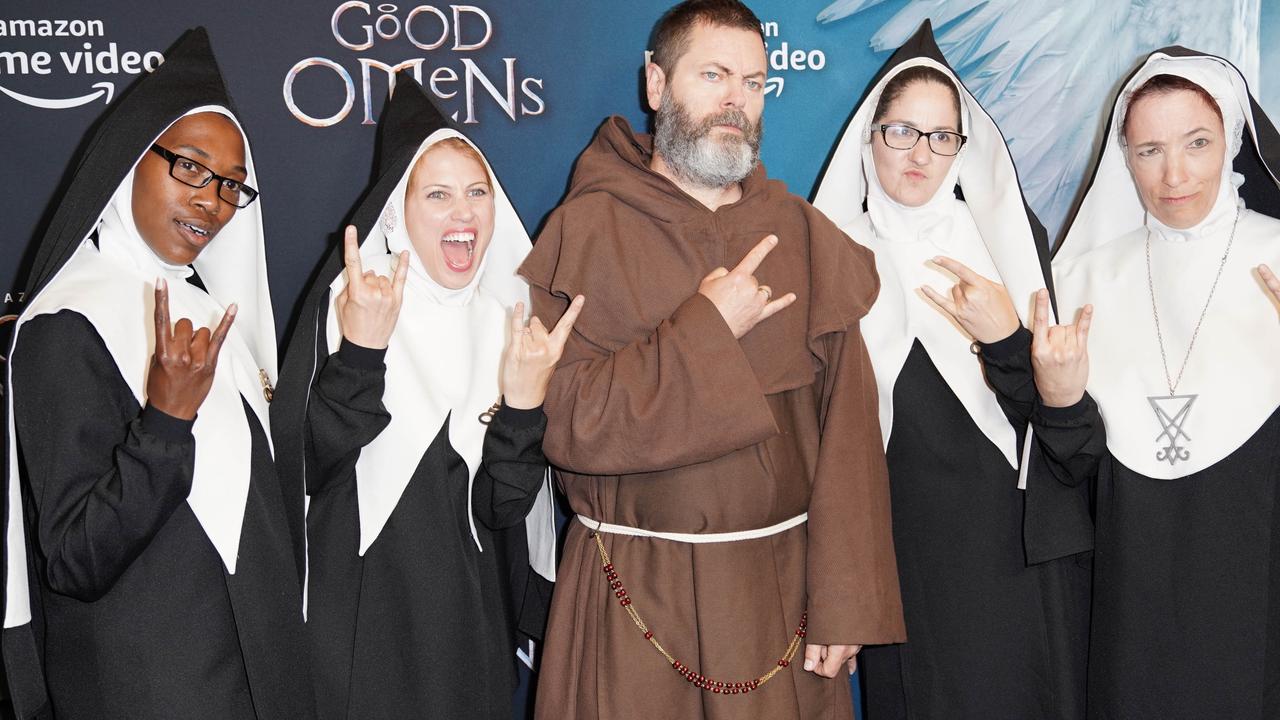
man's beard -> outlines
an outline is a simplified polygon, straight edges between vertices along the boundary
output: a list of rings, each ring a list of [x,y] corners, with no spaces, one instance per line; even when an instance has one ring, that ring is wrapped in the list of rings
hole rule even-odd
[[[669,87],[664,90],[655,119],[655,149],[677,177],[696,186],[710,188],[722,188],[741,181],[752,171],[757,163],[763,128],[763,118],[752,125],[742,110],[732,108],[706,116],[699,122],[695,122],[684,105],[674,98]],[[716,125],[732,126],[742,131],[741,137],[723,130],[714,137],[711,133]]]

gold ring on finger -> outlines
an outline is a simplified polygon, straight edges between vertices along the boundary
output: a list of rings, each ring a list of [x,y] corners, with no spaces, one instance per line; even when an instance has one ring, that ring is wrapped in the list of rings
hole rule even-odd
[[[762,284],[757,287],[757,291],[763,293],[766,298],[766,302],[770,300],[772,296],[771,288],[767,285]]]

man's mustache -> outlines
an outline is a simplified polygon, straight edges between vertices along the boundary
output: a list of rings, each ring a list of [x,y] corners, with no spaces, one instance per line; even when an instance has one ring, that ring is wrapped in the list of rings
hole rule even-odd
[[[704,119],[702,125],[703,134],[715,126],[729,126],[738,129],[744,133],[753,131],[753,126],[742,111],[730,109]]]

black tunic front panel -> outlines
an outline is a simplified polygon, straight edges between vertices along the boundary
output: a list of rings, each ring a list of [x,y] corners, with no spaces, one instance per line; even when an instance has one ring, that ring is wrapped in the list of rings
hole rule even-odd
[[[1096,484],[1097,524],[1094,607],[1089,669],[1090,717],[1111,720],[1230,718],[1234,720],[1271,720],[1280,716],[1280,476],[1280,412],[1274,413],[1243,446],[1205,470],[1172,480],[1150,478],[1127,468],[1106,451],[1106,434],[1095,402],[1088,395],[1071,408],[1043,408],[1037,413],[1036,434],[1064,476]],[[1157,451],[1155,416],[1150,428],[1113,428],[1109,431],[1149,433]]]
[[[895,383],[893,427],[887,452],[892,499],[894,542],[898,560],[908,638],[906,644],[867,648],[859,665],[865,674],[868,720],[1015,720],[1083,717],[1084,658],[1090,570],[1073,555],[1028,567],[1023,542],[1025,492],[1018,489],[1018,472],[972,420],[917,340]]]
[[[36,543],[37,613],[42,613],[44,666],[57,718],[125,718],[292,719],[310,717],[312,705],[302,654],[300,596],[280,493],[263,429],[245,404],[253,439],[251,479],[236,575],[227,576],[220,557],[185,500],[191,487],[195,446],[189,423],[138,405],[100,337],[83,315],[67,311],[35,318],[24,325],[13,362],[15,419],[25,472],[27,504]]]
[[[483,553],[477,548],[468,523],[468,468],[448,442],[449,422],[477,422],[477,418],[450,418],[439,428],[384,527],[362,557],[357,554],[360,535],[355,465],[360,449],[380,433],[390,419],[381,403],[385,370],[380,353],[346,343],[322,363],[307,409],[312,459],[307,481],[312,498],[308,515],[310,568],[308,632],[317,664],[317,688],[321,717],[366,720],[417,718],[509,720],[514,682],[514,633],[508,573],[495,546],[495,530],[520,524],[532,505],[542,481],[545,463],[540,447],[545,420],[540,409],[525,412],[502,407],[487,430],[481,467],[474,481],[474,507]]]

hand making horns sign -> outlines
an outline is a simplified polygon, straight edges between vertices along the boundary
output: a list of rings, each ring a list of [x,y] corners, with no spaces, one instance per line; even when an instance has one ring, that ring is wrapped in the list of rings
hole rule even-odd
[[[335,300],[339,326],[345,339],[359,346],[374,349],[386,349],[396,324],[403,297],[409,262],[407,251],[403,251],[392,261],[393,279],[363,269],[356,228],[347,225],[344,238],[344,256],[347,284]]]
[[[1087,342],[1094,308],[1090,303],[1082,308],[1074,324],[1056,325],[1050,323],[1048,315],[1049,296],[1047,288],[1036,293],[1033,324],[1032,363],[1036,386],[1044,404],[1053,407],[1066,407],[1076,404],[1083,396],[1088,378],[1088,361]]]
[[[958,261],[945,257],[935,257],[933,262],[956,276],[959,281],[951,288],[951,298],[947,297],[928,286],[923,286],[919,289],[977,341],[986,344],[993,343],[1008,337],[1019,328],[1021,322],[1005,287],[982,276]]]
[[[796,299],[795,293],[789,293],[773,301],[770,286],[759,284],[753,274],[779,241],[775,235],[768,235],[750,251],[732,271],[720,267],[714,269],[700,283],[698,292],[712,301],[729,326],[735,338],[741,338],[757,324],[793,303]]]
[[[1257,268],[1259,274],[1266,288],[1276,301],[1280,303],[1280,280],[1266,264],[1260,264]]]
[[[212,332],[207,328],[194,329],[190,319],[182,318],[172,327],[170,321],[167,282],[161,277],[155,284],[155,347],[146,384],[147,403],[170,416],[186,420],[193,420],[212,386],[219,353],[236,315],[237,305],[233,304],[228,307],[218,325]]]
[[[532,409],[542,405],[551,376],[585,302],[584,296],[578,294],[552,330],[548,331],[536,315],[526,327],[524,320],[524,302],[517,302],[509,322],[507,346],[503,356],[501,375],[504,400],[509,407],[520,409]]]
[[[1065,325],[1051,325],[1048,315],[1049,296],[1046,288],[1036,292],[1031,353],[1036,386],[1043,402],[1048,406],[1063,407],[1075,404],[1083,396],[1088,376],[1087,340],[1093,312],[1092,304],[1083,308],[1076,323]],[[960,281],[952,288],[951,299],[926,286],[921,288],[924,293],[980,343],[993,343],[1008,337],[1018,328],[1019,321],[1008,293],[1002,285],[989,280],[953,259],[938,256],[934,262],[956,275]]]

